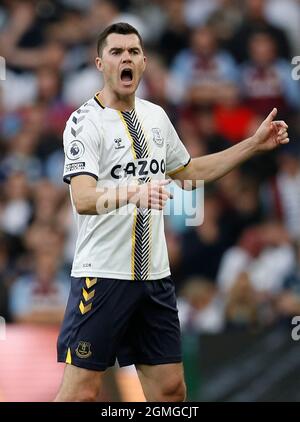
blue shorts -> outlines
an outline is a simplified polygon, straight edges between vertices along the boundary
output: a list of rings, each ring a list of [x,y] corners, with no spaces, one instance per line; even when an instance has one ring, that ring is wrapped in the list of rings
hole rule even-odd
[[[117,359],[120,366],[125,366],[133,364],[143,364],[152,365],[181,362],[182,361],[179,323],[174,284],[170,277],[159,280],[147,281],[140,281],[94,278],[72,278],[70,294],[57,345],[58,361],[67,363],[83,368],[102,371],[108,367],[114,365]]]

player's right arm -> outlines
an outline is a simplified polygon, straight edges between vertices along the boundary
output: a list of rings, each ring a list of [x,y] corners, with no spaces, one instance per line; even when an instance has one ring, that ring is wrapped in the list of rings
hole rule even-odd
[[[73,203],[78,213],[82,215],[88,215],[105,214],[130,203],[142,208],[149,208],[162,210],[167,200],[172,195],[163,187],[171,181],[169,180],[157,180],[140,185],[132,184],[124,185],[116,187],[102,188],[97,188],[97,183],[95,179],[88,175],[78,175],[71,178],[71,188]]]

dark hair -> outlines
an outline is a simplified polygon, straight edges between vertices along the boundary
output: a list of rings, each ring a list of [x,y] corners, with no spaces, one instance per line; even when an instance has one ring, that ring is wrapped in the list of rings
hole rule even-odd
[[[135,27],[127,23],[121,22],[120,23],[116,23],[109,26],[104,30],[102,31],[98,37],[97,42],[97,52],[99,56],[102,54],[103,49],[105,45],[106,39],[109,35],[113,33],[125,35],[130,34],[136,34],[139,39],[142,49],[143,47],[143,41],[141,36]]]

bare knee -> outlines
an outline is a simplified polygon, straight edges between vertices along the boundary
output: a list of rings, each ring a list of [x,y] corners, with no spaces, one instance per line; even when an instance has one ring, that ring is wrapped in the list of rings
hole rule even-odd
[[[76,393],[71,401],[80,402],[96,402],[98,397],[99,392],[98,389],[94,388],[86,388]]]
[[[183,379],[179,377],[178,377],[162,383],[161,387],[159,392],[158,401],[165,402],[181,402],[185,401],[186,397],[186,387]]]
[[[184,373],[182,363],[170,363],[172,364],[154,365],[138,365],[137,367],[138,373],[143,389],[147,401],[168,402],[181,402],[185,400],[186,396],[186,389],[184,381]]]

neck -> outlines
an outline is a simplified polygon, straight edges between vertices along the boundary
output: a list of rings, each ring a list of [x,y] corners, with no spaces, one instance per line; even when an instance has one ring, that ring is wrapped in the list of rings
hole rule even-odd
[[[111,91],[106,87],[105,87],[99,92],[98,97],[99,99],[104,106],[107,107],[121,111],[129,111],[133,109],[135,105],[135,95],[134,93],[130,95],[123,96]]]

